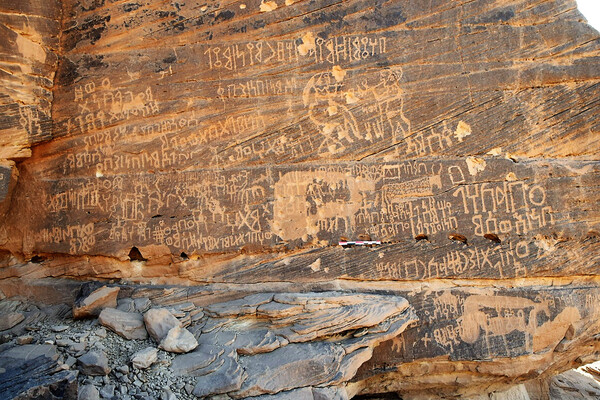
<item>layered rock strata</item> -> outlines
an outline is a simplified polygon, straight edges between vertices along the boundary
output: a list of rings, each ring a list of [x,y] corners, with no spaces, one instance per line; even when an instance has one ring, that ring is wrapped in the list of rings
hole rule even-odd
[[[98,316],[109,328],[143,340],[148,331],[142,315],[153,305],[167,307],[182,302],[225,329],[243,320],[254,327],[275,318],[264,337],[250,329],[247,342],[260,337],[266,353],[244,346],[222,350],[224,392],[245,396],[282,389],[275,380],[264,387],[240,373],[252,361],[264,366],[295,359],[294,348],[328,358],[328,366],[348,363],[359,370],[343,377],[347,396],[395,391],[406,398],[424,396],[464,396],[501,390],[590,361],[598,354],[600,279],[599,155],[600,151],[600,38],[577,11],[575,0],[422,1],[418,0],[344,1],[231,1],[209,2],[82,0],[4,2],[0,1],[0,189],[0,297],[22,296],[49,304],[73,303],[83,281],[96,280],[118,283],[121,302],[115,309],[115,289],[79,305],[83,316]],[[350,295],[376,306],[360,311],[364,326],[380,326],[400,296],[410,303],[418,322],[374,341],[350,362],[345,345],[317,339],[343,333],[344,323],[355,329]],[[301,293],[336,292],[343,303],[307,315]],[[286,331],[298,317],[340,322],[331,331]],[[10,302],[1,328],[12,329],[34,315]],[[290,396],[337,397],[318,393],[320,386],[336,386],[339,378],[330,376]],[[180,343],[193,321],[170,327],[157,343]],[[270,299],[264,304],[247,307],[248,296]],[[217,354],[203,348],[202,333],[197,352]],[[229,387],[225,382],[229,375],[240,378]],[[188,339],[184,352],[194,347]]]

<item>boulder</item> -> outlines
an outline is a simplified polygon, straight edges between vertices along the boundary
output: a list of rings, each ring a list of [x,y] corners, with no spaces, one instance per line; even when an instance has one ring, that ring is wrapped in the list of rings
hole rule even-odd
[[[94,350],[86,353],[83,355],[77,358],[77,363],[81,372],[86,375],[97,376],[101,376],[109,374],[111,370],[108,359],[105,353],[101,351]]]
[[[99,322],[104,326],[110,329],[114,332],[127,339],[144,339],[148,337],[142,314],[133,312],[125,312],[112,308],[107,308],[102,310],[99,316]]]
[[[182,326],[178,319],[174,316],[165,308],[152,308],[145,313],[143,317],[146,328],[151,337],[159,344],[167,335],[172,328]]]
[[[169,352],[178,353],[186,353],[195,349],[198,345],[196,338],[185,328],[179,326],[175,326],[169,330],[167,334],[161,341],[159,345],[159,348]]]
[[[100,399],[100,395],[98,390],[95,386],[91,384],[86,384],[88,385],[84,385],[79,389],[78,400],[98,400]]]
[[[548,377],[544,377],[526,382],[524,386],[528,395],[528,400],[580,400],[600,398],[600,362],[596,362],[576,369],[569,370],[557,375]]]
[[[148,347],[138,351],[132,355],[130,360],[133,366],[139,369],[144,369],[149,367],[157,361],[158,350],[153,347]]]
[[[25,319],[24,315],[19,312],[11,312],[0,315],[0,331],[2,331],[10,329],[17,325]]]
[[[73,318],[77,319],[89,317],[98,316],[103,308],[116,308],[117,304],[117,298],[120,288],[118,287],[110,287],[104,286],[95,290],[85,297],[77,299],[73,307]]]

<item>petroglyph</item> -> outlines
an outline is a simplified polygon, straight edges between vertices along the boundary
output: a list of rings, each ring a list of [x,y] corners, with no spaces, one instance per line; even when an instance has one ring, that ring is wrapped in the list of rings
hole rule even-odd
[[[356,79],[343,81],[347,73],[337,65],[331,71],[319,73],[311,77],[303,92],[303,102],[308,111],[308,117],[324,137],[318,151],[334,154],[357,142],[363,141],[372,142],[385,139],[395,142],[410,135],[410,122],[403,113],[404,101],[400,81],[402,77],[402,69],[383,69]]]
[[[362,200],[366,193],[375,190],[375,182],[359,178],[353,178],[341,173],[320,173],[294,171],[284,174],[274,187],[274,195],[275,199],[273,207],[274,220],[272,226],[274,233],[285,240],[292,240],[301,238],[307,235],[315,236],[322,231],[352,231],[356,229],[353,216],[360,208]]]

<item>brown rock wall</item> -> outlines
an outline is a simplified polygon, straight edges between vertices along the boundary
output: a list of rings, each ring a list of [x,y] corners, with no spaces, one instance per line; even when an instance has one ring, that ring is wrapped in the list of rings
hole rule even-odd
[[[378,346],[348,388],[355,393],[390,392],[464,395],[496,389],[573,366],[581,356],[597,353],[600,238],[599,189],[600,37],[584,23],[573,0],[424,1],[245,1],[201,2],[89,0],[0,2],[0,287],[5,296],[21,295],[51,302],[72,298],[78,286],[73,280],[110,280],[122,284],[120,296],[151,295],[158,304],[189,300],[202,307],[260,292],[338,291],[397,295],[406,298],[419,319],[417,326]],[[374,240],[373,245],[341,247],[339,241]]]

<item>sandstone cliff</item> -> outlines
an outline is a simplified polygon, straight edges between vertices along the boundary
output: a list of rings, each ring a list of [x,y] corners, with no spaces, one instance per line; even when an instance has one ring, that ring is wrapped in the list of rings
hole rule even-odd
[[[2,295],[51,304],[72,304],[84,281],[101,281],[120,288],[119,298],[149,298],[154,306],[191,302],[198,313],[229,303],[227,315],[207,312],[205,320],[224,318],[260,327],[272,342],[269,352],[294,348],[273,338],[281,334],[283,318],[305,318],[299,298],[337,296],[333,313],[315,314],[340,328],[305,340],[343,365],[343,346],[324,349],[324,343],[371,327],[374,336],[360,346],[367,351],[340,370],[345,379],[331,376],[319,382],[295,382],[293,388],[333,385],[348,396],[395,391],[405,398],[471,395],[507,389],[518,383],[556,373],[598,358],[600,330],[600,162],[600,36],[579,14],[574,0],[423,1],[419,0],[336,1],[324,0],[226,1],[0,0],[0,288]],[[291,386],[258,387],[252,379],[260,362],[241,361],[233,368],[250,391],[227,390],[239,397],[286,392]],[[401,325],[391,328],[400,311],[386,312],[385,304],[407,301]],[[271,296],[263,314],[245,300],[254,294]],[[254,332],[247,325],[221,321],[232,330]],[[208,333],[197,328],[197,340]],[[351,308],[345,295],[357,301]],[[377,322],[366,316],[383,315]]]

